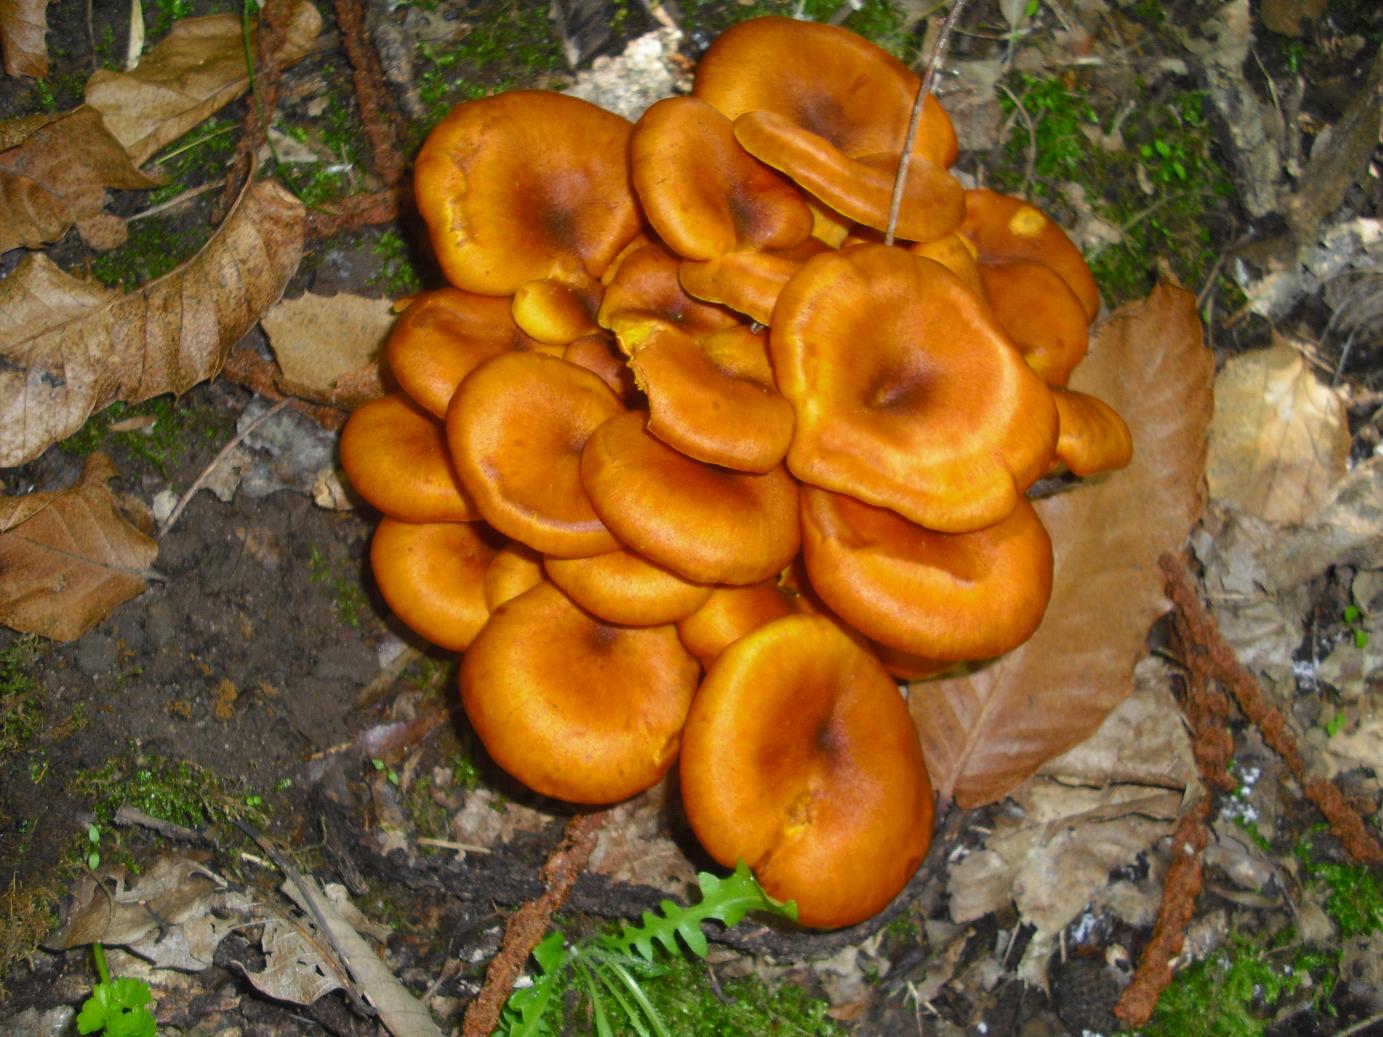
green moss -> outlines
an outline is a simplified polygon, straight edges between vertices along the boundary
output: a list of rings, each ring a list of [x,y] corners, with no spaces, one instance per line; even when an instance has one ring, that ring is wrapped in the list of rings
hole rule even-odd
[[[367,604],[363,588],[344,565],[333,568],[316,544],[310,544],[309,577],[311,583],[330,583],[334,590],[333,610],[338,620],[354,629],[359,629]]]
[[[422,281],[413,263],[411,249],[407,241],[395,230],[386,230],[379,234],[371,248],[372,252],[383,260],[381,272],[370,279],[370,283],[382,288],[391,296],[396,298],[413,294],[421,289]]]
[[[73,777],[68,789],[72,794],[87,801],[98,825],[108,828],[118,808],[128,804],[154,817],[182,826],[196,828],[208,822],[220,824],[235,818],[241,818],[261,827],[267,821],[261,804],[247,803],[244,791],[228,789],[218,777],[190,762],[150,755],[131,758],[123,756],[113,757],[100,767],[82,771]]]
[[[185,457],[191,443],[199,438],[209,443],[220,442],[230,436],[230,423],[225,416],[210,409],[181,405],[172,396],[162,396],[136,404],[115,403],[90,418],[79,431],[60,444],[61,450],[84,457],[97,450],[115,449],[150,465],[166,478],[170,469]],[[150,423],[139,422],[138,427],[113,430],[111,426],[142,418],[152,419]]]
[[[234,152],[237,124],[230,119],[220,116],[214,116],[201,123],[182,137],[168,145],[158,156],[157,163],[168,179],[167,183],[153,191],[150,197],[150,205],[157,205],[181,194],[190,188],[224,176],[226,167]]]
[[[42,727],[43,711],[33,673],[42,646],[35,635],[20,636],[0,650],[0,757],[23,750],[33,739]]]
[[[1115,117],[1099,114],[1087,90],[1076,79],[1017,76],[1000,102],[1005,110],[1016,115],[1003,145],[1004,162],[993,178],[1000,189],[1025,193],[1049,209],[1065,205],[1061,186],[1070,181],[1081,185],[1095,214],[1121,231],[1123,239],[1091,256],[1091,268],[1112,305],[1144,294],[1159,280],[1164,261],[1184,284],[1198,287],[1218,259],[1205,213],[1233,194],[1232,183],[1213,157],[1212,136],[1204,113],[1205,92],[1192,89],[1169,96],[1164,102],[1134,107],[1117,127],[1125,146],[1107,151],[1090,141],[1096,131],[1113,134]],[[1032,181],[1023,184],[1031,154]]]
[[[1325,909],[1339,929],[1341,939],[1383,931],[1383,879],[1377,871],[1362,865],[1318,859],[1311,837],[1299,841],[1294,848],[1294,853],[1300,862],[1308,882],[1317,888],[1326,891]]]
[[[209,239],[213,230],[209,224],[165,215],[157,215],[127,223],[129,237],[120,247],[97,257],[91,265],[92,276],[109,287],[119,287],[128,292],[173,270],[195,254]]]
[[[192,14],[193,10],[192,0],[153,0],[146,8],[146,25],[151,36],[156,39],[167,34],[174,22]]]

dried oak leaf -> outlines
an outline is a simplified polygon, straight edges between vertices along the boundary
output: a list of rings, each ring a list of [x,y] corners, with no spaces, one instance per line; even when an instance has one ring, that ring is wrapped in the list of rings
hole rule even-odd
[[[74,640],[123,602],[144,590],[147,571],[157,554],[157,544],[123,516],[107,482],[118,474],[108,457],[99,453],[91,455],[78,482],[68,490],[0,498],[0,624],[60,641]]]
[[[133,71],[98,70],[89,77],[84,95],[89,106],[103,114],[106,126],[138,165],[245,92],[249,84],[240,16],[234,13],[178,20],[166,38],[143,55]],[[305,55],[322,28],[322,17],[312,4],[302,0],[293,11],[279,61],[287,66]]]
[[[135,402],[166,393],[181,393],[218,372],[230,348],[280,296],[299,262],[303,241],[304,210],[300,202],[273,181],[251,184],[217,232],[198,254],[170,273],[127,295],[72,277],[41,255],[29,255],[15,272],[0,283],[0,468],[23,464],[79,429],[91,412],[118,400]]]
[[[150,188],[162,182],[139,171],[118,141],[106,129],[99,114],[85,105],[52,120],[27,120],[2,135],[12,145],[0,153],[0,253],[16,247],[34,248],[61,238],[74,223],[91,246],[106,250],[124,242],[125,221],[104,212],[106,188]]]
[[[47,77],[49,64],[45,38],[47,30],[46,15],[47,0],[3,0],[0,4],[0,44],[3,48],[4,74],[14,77],[23,76],[42,78]]]
[[[1071,385],[1108,401],[1127,419],[1136,449],[1129,468],[1036,504],[1055,546],[1055,574],[1052,598],[1041,626],[1028,642],[1001,658],[964,676],[911,685],[910,709],[919,729],[933,784],[941,796],[967,808],[997,800],[1019,785],[1045,761],[1086,739],[1131,691],[1133,667],[1143,653],[1148,626],[1167,608],[1157,557],[1180,549],[1203,508],[1206,435],[1212,408],[1213,359],[1203,343],[1193,295],[1164,283],[1144,301],[1121,308],[1102,326],[1088,359],[1078,368]]]
[[[284,393],[349,410],[384,393],[379,355],[397,318],[390,300],[374,299],[348,293],[331,296],[308,294],[278,302],[261,319],[283,376],[277,381]]]

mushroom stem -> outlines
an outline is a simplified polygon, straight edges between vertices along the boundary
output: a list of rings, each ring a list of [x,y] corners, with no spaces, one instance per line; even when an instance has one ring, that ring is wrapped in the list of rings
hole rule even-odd
[[[884,243],[890,246],[894,244],[897,224],[901,208],[912,150],[926,97],[931,93],[935,70],[944,56],[951,32],[967,0],[954,0],[940,28],[914,102],[906,132],[893,188],[885,231]]]

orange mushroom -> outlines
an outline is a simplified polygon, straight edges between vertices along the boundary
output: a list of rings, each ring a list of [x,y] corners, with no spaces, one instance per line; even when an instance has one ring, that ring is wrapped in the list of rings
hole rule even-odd
[[[929,529],[960,533],[995,523],[1012,511],[1025,488],[1047,470],[1057,441],[1056,411],[1049,388],[1032,372],[980,297],[940,264],[896,248],[861,246],[812,257],[784,288],[775,308],[768,339],[779,388],[795,409],[796,425],[787,463],[796,478],[894,510]]]
[[[622,543],[695,583],[741,585],[760,581],[778,572],[796,554],[801,542],[796,513],[797,485],[781,465],[763,474],[743,473],[703,464],[669,447],[645,429],[646,413],[631,411],[608,420],[591,434],[581,457],[581,480],[598,515]]]
[[[812,233],[812,214],[800,190],[751,156],[737,143],[730,120],[705,102],[688,96],[662,99],[648,109],[635,125],[630,146],[630,174],[647,218],[659,235],[681,257],[703,261],[733,251],[773,251],[798,245]]]
[[[651,243],[629,254],[621,261],[618,271],[608,284],[598,315],[601,327],[617,331],[623,323],[654,318],[676,325],[696,338],[738,324],[740,319],[726,308],[693,299],[683,288],[678,279],[679,259],[661,246]]]
[[[510,541],[494,555],[485,573],[483,584],[484,600],[489,611],[493,612],[510,599],[516,597],[544,580],[543,557],[537,552],[520,542]]]
[[[1071,390],[1058,389],[1053,392],[1059,416],[1060,431],[1055,455],[1075,475],[1086,476],[1122,468],[1131,460],[1133,448],[1130,430],[1120,415],[1105,402],[1091,395]]]
[[[747,634],[770,621],[793,613],[792,605],[774,577],[760,582],[744,586],[720,586],[713,589],[705,602],[694,612],[677,623],[678,634],[685,646],[708,668],[725,648]]]
[[[576,803],[611,803],[633,796],[659,781],[675,761],[686,714],[700,675],[700,666],[680,642],[673,626],[630,627],[601,622],[574,604],[554,584],[543,582],[499,607],[464,654],[460,676],[462,701],[473,728],[498,766],[541,794]]]
[[[485,574],[497,550],[496,535],[481,523],[405,523],[386,517],[379,522],[371,542],[370,562],[380,594],[397,617],[428,641],[450,651],[464,651],[489,618],[484,591]]]
[[[942,533],[923,528],[886,509],[872,506],[845,495],[806,486],[801,489],[803,552],[810,583],[827,605],[862,634],[884,645],[931,660],[963,660],[987,658],[1006,652],[1026,640],[1039,624],[1050,595],[1053,562],[1050,539],[1028,500],[1021,497],[1013,511],[996,525],[968,533]]]
[[[547,576],[575,602],[598,618],[613,623],[644,626],[678,622],[698,609],[711,594],[712,586],[691,582],[626,548],[614,552],[578,559],[547,558],[544,562]]]
[[[447,439],[458,475],[485,519],[499,531],[548,555],[578,557],[613,551],[621,544],[602,523],[581,485],[580,462],[582,448],[592,431],[625,407],[597,375],[565,360],[538,353],[508,353],[487,360],[468,375],[454,395],[447,416]]]
[[[1087,350],[1089,320],[1080,301],[1062,278],[1048,266],[1032,260],[979,263],[979,271],[991,309],[1036,373],[1050,386],[1063,387]]]
[[[397,519],[414,523],[475,521],[482,515],[459,479],[449,455],[442,425],[399,392],[363,404],[354,411],[342,430],[339,447],[341,465],[353,489],[372,506]]]
[[[813,238],[795,249],[782,252],[732,252],[707,261],[684,260],[679,267],[679,277],[682,285],[691,296],[711,302],[721,303],[761,324],[770,325],[774,306],[783,288],[808,257],[827,251],[827,246]]]
[[[512,298],[512,313],[515,323],[528,335],[539,342],[564,346],[578,338],[599,332],[600,328],[595,317],[601,303],[603,288],[600,282],[585,276],[578,277],[569,275],[571,281],[543,278],[526,282],[518,287]]]
[[[505,351],[532,348],[537,344],[522,332],[512,318],[508,299],[445,288],[416,295],[395,324],[384,351],[391,372],[401,388],[417,403],[439,419],[444,418],[451,397],[460,381],[480,362]]]
[[[798,614],[770,622],[726,647],[709,670],[689,712],[683,734],[680,770],[684,806],[696,836],[708,853],[723,865],[745,860],[771,896],[796,901],[801,923],[825,929],[849,925],[879,912],[903,887],[926,855],[931,835],[932,795],[916,731],[895,683],[875,660],[826,618]]]
[[[626,159],[631,123],[578,98],[552,92],[519,90],[458,104],[430,133],[416,160],[414,176],[418,208],[426,223],[443,272],[455,287],[486,294],[509,295],[529,281],[545,278],[580,284],[587,278],[598,279],[620,251],[639,232],[640,218],[628,175]]]

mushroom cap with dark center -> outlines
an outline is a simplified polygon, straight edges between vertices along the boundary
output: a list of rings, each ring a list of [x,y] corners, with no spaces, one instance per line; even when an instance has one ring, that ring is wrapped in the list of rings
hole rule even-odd
[[[622,543],[693,582],[743,585],[765,579],[782,569],[800,548],[800,529],[796,514],[797,484],[781,465],[763,474],[742,473],[698,462],[663,443],[645,429],[646,413],[633,411],[608,420],[590,436],[581,460],[581,479],[598,514]]]
[[[546,91],[519,90],[461,103],[432,130],[415,164],[415,195],[443,271],[454,286],[478,293],[508,295],[531,280],[599,278],[620,250],[639,232],[640,217],[628,175],[626,156],[631,125],[627,120],[574,97]]]
[[[969,531],[999,521],[1015,507],[1022,491],[1049,468],[1057,436],[1056,410],[1049,390],[1027,364],[981,298],[942,265],[897,248],[859,246],[810,258],[783,289],[774,311],[768,339],[779,389],[796,410],[796,424],[787,464],[798,479],[892,509],[927,528],[951,532]]]
[[[1037,628],[1050,595],[1053,559],[1050,538],[1025,497],[1003,521],[969,533],[939,533],[907,521],[897,513],[828,491],[804,485],[801,498],[804,559],[811,586],[840,617],[873,641],[933,660],[967,660],[994,657],[1019,645]]]
[[[621,544],[602,523],[581,485],[581,452],[591,432],[625,407],[597,375],[565,360],[538,353],[508,353],[489,359],[470,373],[455,393],[447,415],[447,439],[458,475],[487,521],[501,532],[546,554],[562,557],[579,557],[613,551]]]
[[[1034,260],[1048,266],[1060,276],[1081,303],[1089,322],[1094,320],[1100,309],[1099,289],[1079,250],[1061,228],[1042,212],[1024,199],[984,189],[966,190],[966,216],[959,232],[975,243],[981,262],[1000,262],[1012,260]]]
[[[462,701],[473,728],[496,763],[527,786],[543,794],[575,803],[612,803],[633,796],[659,781],[676,759],[682,726],[700,675],[700,665],[681,644],[672,625],[633,627],[601,622],[574,604],[554,585],[544,581],[498,608],[463,657],[460,678]]]
[[[417,294],[395,323],[386,346],[386,357],[390,370],[400,387],[416,402],[439,419],[444,418],[451,397],[461,380],[480,362],[504,351],[530,349],[537,345],[513,321],[509,299],[446,288]]]
[[[443,425],[401,393],[393,393],[361,405],[354,411],[342,430],[339,447],[341,465],[352,487],[365,500],[385,514],[407,522],[466,522],[482,518],[476,504],[464,487],[449,456]]]
[[[896,685],[879,664],[828,619],[800,614],[772,621],[726,647],[708,671],[686,720],[680,769],[684,808],[700,843],[722,865],[744,859],[766,891],[777,898],[796,901],[801,923],[827,929],[851,924],[877,913],[902,889],[925,856],[931,838],[932,794],[915,728]]]
[[[767,111],[783,116],[852,157],[900,151],[919,84],[918,77],[882,48],[841,27],[772,16],[747,20],[723,32],[699,60],[692,94],[734,120],[746,112]],[[940,103],[931,95],[926,98],[913,153],[943,168],[954,163],[957,153],[956,133]]]
[[[681,257],[702,261],[736,250],[776,250],[795,246],[810,236],[813,224],[811,212],[799,189],[747,153],[735,139],[731,121],[705,102],[689,97],[666,98],[650,107],[635,125],[630,146],[631,177],[645,213],[654,230]]]
[[[734,121],[735,137],[749,154],[782,173],[809,194],[849,220],[880,230],[886,229],[900,156],[899,150],[853,157],[790,119],[771,111],[750,111]],[[965,212],[965,189],[946,169],[918,156],[909,163],[896,225],[897,237],[912,241],[932,241],[950,234],[961,225]]]
[[[668,445],[697,460],[739,471],[763,473],[781,465],[791,440],[794,419],[792,408],[772,384],[743,378],[723,369],[691,336],[661,321],[648,321],[625,330],[620,337],[630,353],[629,364],[648,399],[649,413],[648,430]]]
[[[371,542],[370,562],[380,594],[397,617],[428,641],[450,651],[464,651],[489,618],[484,591],[485,575],[497,550],[498,536],[481,523],[405,523],[386,517],[379,522]]]
[[[678,622],[697,610],[711,594],[712,586],[691,582],[626,547],[613,552],[579,559],[546,558],[544,564],[548,578],[579,605],[600,619],[614,623],[644,626]]]

